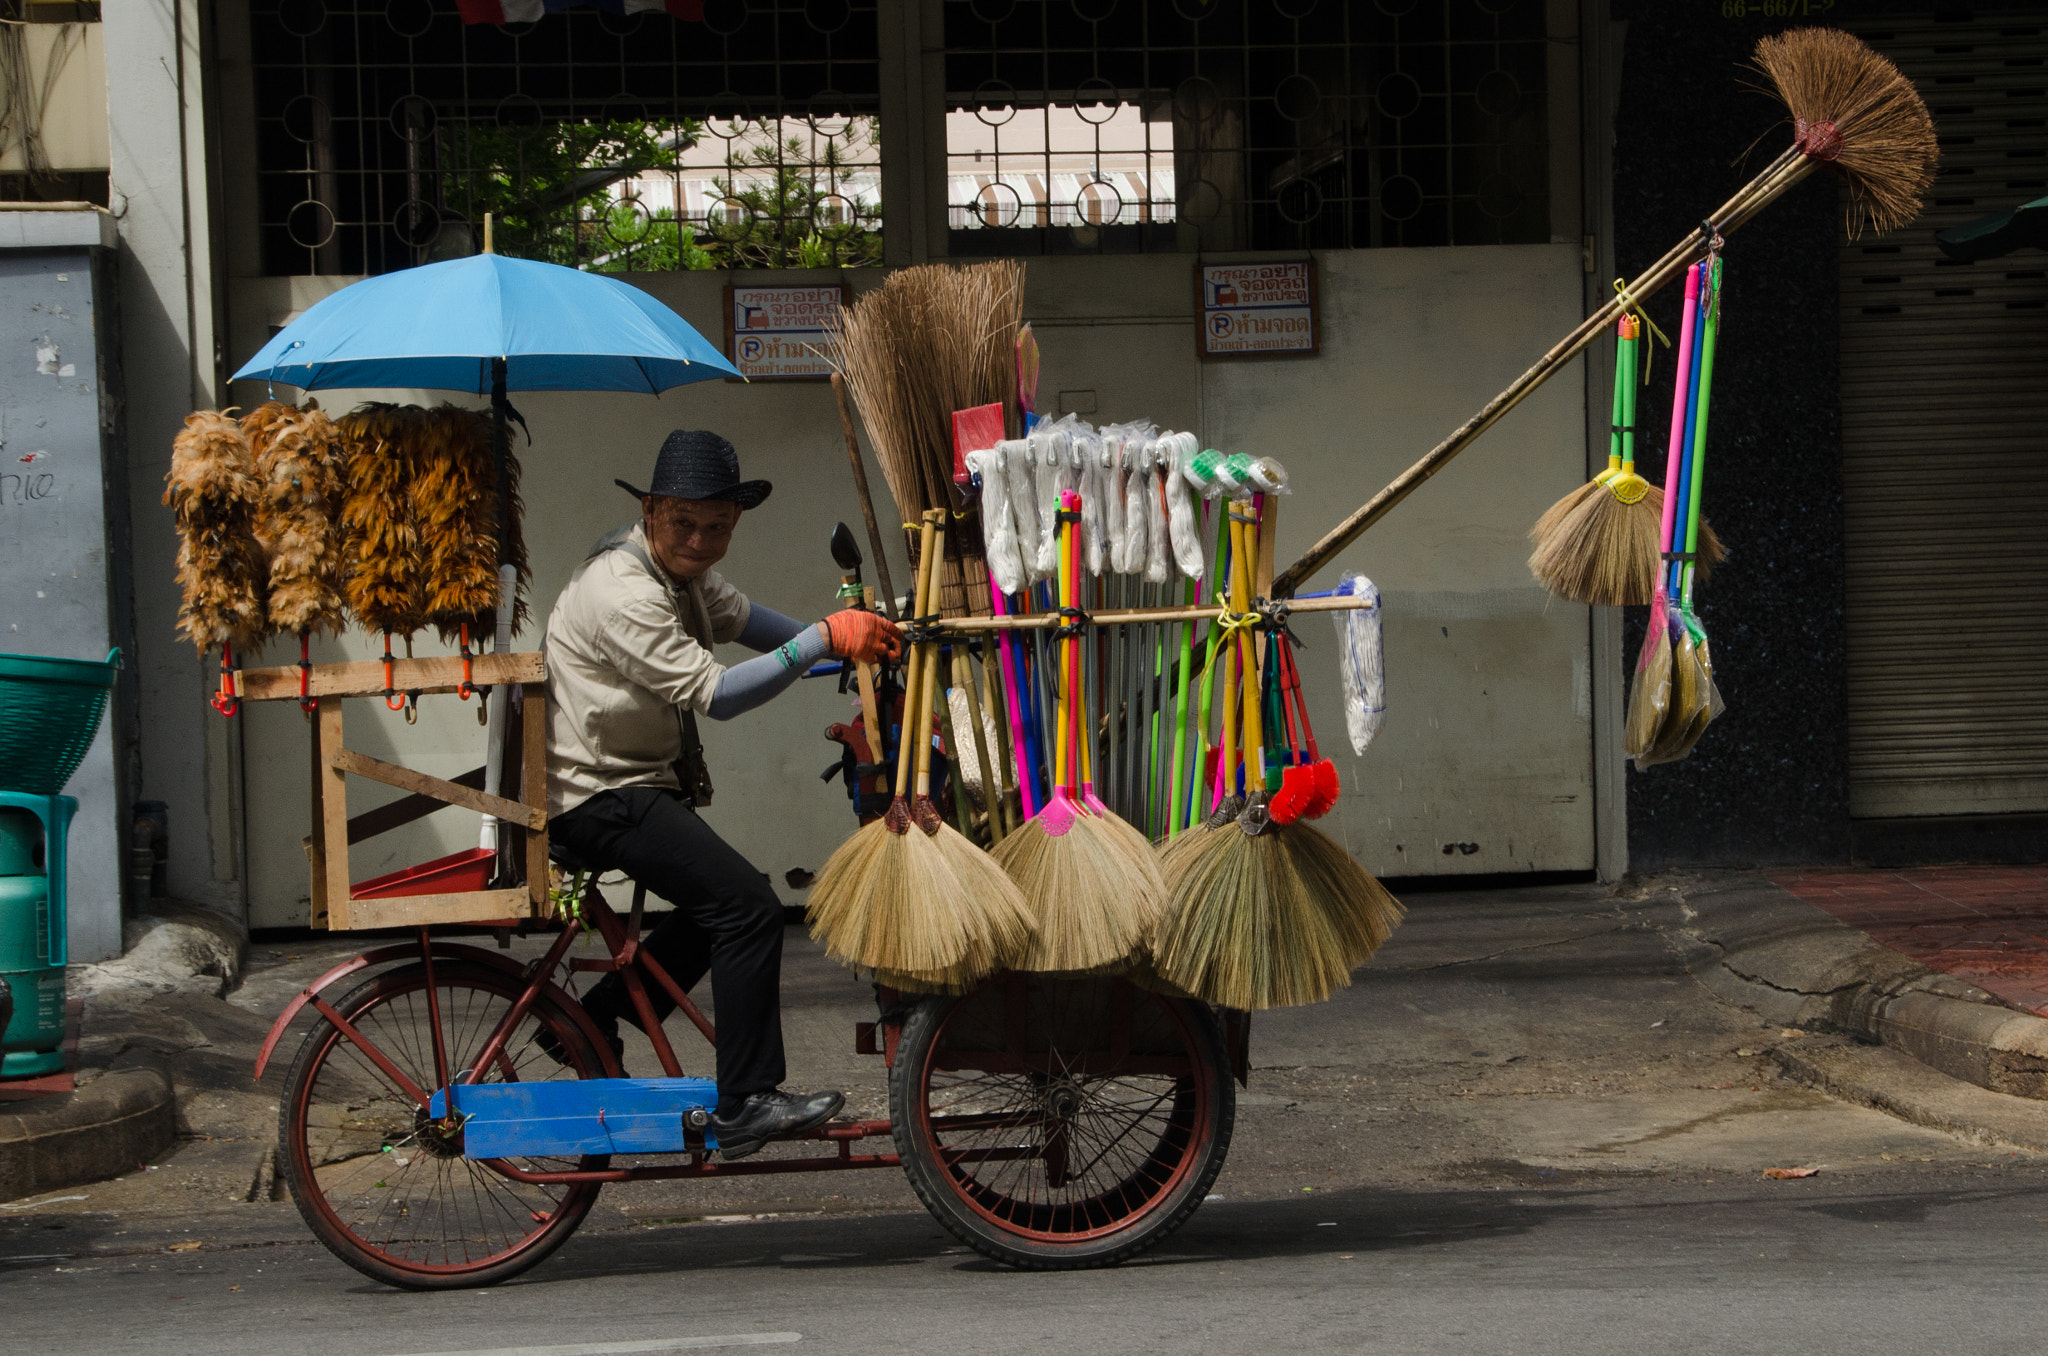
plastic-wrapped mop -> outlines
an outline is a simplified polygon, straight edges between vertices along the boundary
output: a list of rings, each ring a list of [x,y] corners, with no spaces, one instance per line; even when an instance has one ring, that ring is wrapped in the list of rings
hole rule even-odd
[[[1069,414],[1056,421],[1037,425],[1028,438],[1033,468],[1039,537],[1030,572],[1034,580],[1051,578],[1057,573],[1059,556],[1056,522],[1061,492],[1077,488],[1078,477],[1070,462],[1069,453],[1076,416]]]
[[[1004,443],[995,447],[967,453],[966,464],[981,480],[981,512],[985,548],[989,567],[999,589],[1012,594],[1025,586],[1024,570],[1016,522],[1012,510]]]
[[[1071,444],[1077,467],[1081,500],[1082,561],[1085,572],[1099,577],[1105,567],[1108,543],[1103,505],[1102,435],[1084,424],[1077,428]]]
[[[1124,550],[1112,566],[1119,572],[1129,575],[1142,573],[1145,568],[1150,538],[1150,516],[1149,473],[1155,439],[1149,432],[1126,439],[1121,463],[1124,476]]]
[[[1163,584],[1168,580],[1170,558],[1168,510],[1163,482],[1167,477],[1170,448],[1165,438],[1154,439],[1147,452],[1143,488],[1147,505],[1145,577],[1150,584]]]
[[[1125,532],[1121,466],[1121,456],[1124,443],[1131,434],[1131,426],[1127,424],[1106,425],[1099,430],[1098,474],[1096,479],[1104,528],[1104,568],[1115,569],[1114,563],[1119,557]]]
[[[1007,590],[1014,593],[1027,585],[1033,576],[1039,530],[1033,460],[1028,439],[1002,440],[996,447],[1005,489],[1005,496],[1017,551],[1017,588]]]
[[[1192,433],[1177,432],[1162,436],[1161,442],[1169,448],[1165,469],[1169,535],[1175,563],[1182,575],[1190,579],[1200,579],[1206,563],[1203,535],[1196,517],[1191,486],[1184,472],[1187,464],[1199,451],[1199,443]]]
[[[1337,589],[1337,594],[1370,599],[1366,607],[1333,613],[1338,640],[1346,723],[1354,755],[1362,755],[1383,725],[1386,705],[1381,601],[1378,589],[1368,577],[1347,571]]]

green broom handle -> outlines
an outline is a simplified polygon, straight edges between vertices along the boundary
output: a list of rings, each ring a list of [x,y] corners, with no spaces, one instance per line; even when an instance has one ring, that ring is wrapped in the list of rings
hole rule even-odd
[[[1169,773],[1167,836],[1170,840],[1182,830],[1184,809],[1187,801],[1188,770],[1186,766],[1188,735],[1187,728],[1194,622],[1182,623],[1179,661],[1172,760]],[[1183,590],[1186,604],[1192,606],[1198,596],[1198,580],[1187,580]]]
[[[1620,473],[1624,465],[1623,451],[1624,445],[1623,425],[1626,421],[1627,358],[1629,341],[1626,336],[1628,317],[1624,316],[1617,323],[1617,341],[1614,386],[1611,403],[1610,449],[1606,470],[1594,478],[1602,484]]]
[[[1639,334],[1625,340],[1618,346],[1623,352],[1618,355],[1618,365],[1625,369],[1617,374],[1617,379],[1626,391],[1622,400],[1621,435],[1622,470],[1624,474],[1633,474],[1635,463],[1635,428],[1637,405],[1636,379],[1638,368],[1638,350],[1642,341]]]
[[[1691,472],[1688,493],[1685,551],[1690,558],[1698,550],[1699,524],[1707,441],[1710,400],[1720,317],[1721,287],[1721,261],[1717,256],[1713,262],[1706,304],[1699,390]],[[1691,613],[1696,560],[1689,558],[1684,563],[1681,607],[1685,613]]]

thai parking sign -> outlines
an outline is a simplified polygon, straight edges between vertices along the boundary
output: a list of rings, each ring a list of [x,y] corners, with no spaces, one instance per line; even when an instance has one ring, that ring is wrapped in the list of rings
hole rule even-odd
[[[798,379],[821,380],[829,377],[831,369],[824,356],[826,325],[847,302],[847,290],[841,283],[820,284],[731,285],[726,288],[725,325],[728,357],[746,378],[753,380]]]
[[[1198,297],[1197,353],[1203,359],[1315,355],[1320,341],[1314,262],[1310,259],[1196,265]]]

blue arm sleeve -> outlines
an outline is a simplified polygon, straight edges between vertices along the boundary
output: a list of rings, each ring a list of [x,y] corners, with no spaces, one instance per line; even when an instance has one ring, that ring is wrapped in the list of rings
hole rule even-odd
[[[751,603],[748,620],[736,642],[764,655],[795,638],[805,625],[758,603]]]
[[[789,686],[804,670],[827,654],[827,642],[815,626],[802,626],[773,651],[729,668],[719,677],[706,713],[714,720],[726,721],[771,699]],[[767,609],[754,608],[756,619]],[[789,620],[768,613],[782,623]],[[750,618],[749,632],[755,624]]]

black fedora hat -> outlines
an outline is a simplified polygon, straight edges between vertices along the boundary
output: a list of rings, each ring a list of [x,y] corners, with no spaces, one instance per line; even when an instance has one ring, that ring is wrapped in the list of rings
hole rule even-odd
[[[615,483],[638,499],[651,495],[691,500],[730,500],[744,510],[758,507],[772,492],[772,483],[765,480],[740,481],[737,454],[729,441],[709,430],[675,430],[668,435],[659,452],[649,488],[644,491],[619,478]]]

